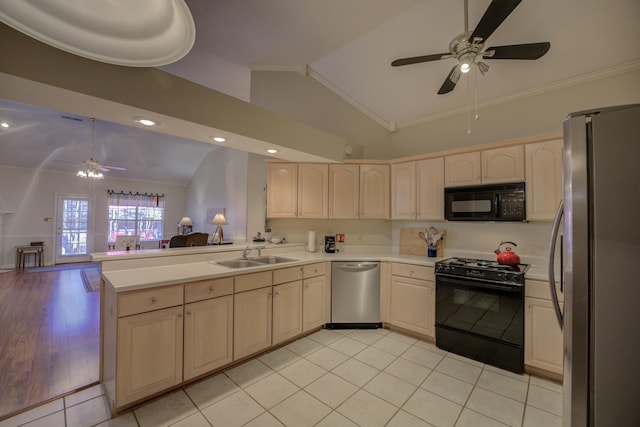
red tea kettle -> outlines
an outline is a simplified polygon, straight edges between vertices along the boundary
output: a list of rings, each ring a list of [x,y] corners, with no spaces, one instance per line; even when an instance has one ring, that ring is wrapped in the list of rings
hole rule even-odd
[[[514,252],[512,252],[511,247],[506,247],[504,251],[501,251],[500,248],[503,244],[509,244],[514,246],[518,246],[512,242],[506,242],[504,241],[499,244],[498,248],[494,251],[497,255],[497,260],[499,264],[508,265],[514,266],[520,264],[520,257]]]

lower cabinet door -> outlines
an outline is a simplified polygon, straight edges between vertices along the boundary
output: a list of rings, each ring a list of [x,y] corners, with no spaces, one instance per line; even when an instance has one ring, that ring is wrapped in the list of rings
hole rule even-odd
[[[184,336],[184,379],[187,380],[210,372],[217,368],[233,361],[233,295],[219,297],[185,305]]]
[[[119,407],[136,401],[179,384],[182,382],[183,348],[183,306],[179,306],[121,318],[118,319],[116,398],[116,406]]]
[[[278,285],[273,287],[273,332],[272,341],[274,345],[299,335],[302,331],[302,280]]]
[[[303,332],[321,326],[325,324],[325,298],[326,276],[319,276],[303,280],[303,301],[302,305],[303,309]]]
[[[245,292],[236,293],[234,296],[234,320],[233,324],[234,334],[234,361],[257,352],[271,346],[272,339],[272,286],[267,287]]]
[[[534,367],[546,370],[553,373],[563,374],[563,335],[556,318],[555,310],[551,301],[543,299],[526,297],[525,300],[526,304],[525,321],[525,364]],[[561,302],[561,309],[564,307]]]
[[[391,283],[391,314],[391,324],[409,330],[431,337],[434,337],[435,325],[435,311],[434,284],[427,281],[396,276],[392,276]]]

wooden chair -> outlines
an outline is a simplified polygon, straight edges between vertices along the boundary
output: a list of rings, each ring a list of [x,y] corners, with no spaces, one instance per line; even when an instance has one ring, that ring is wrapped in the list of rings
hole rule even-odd
[[[186,242],[187,236],[185,235],[178,235],[171,237],[171,238],[169,242],[169,248],[176,247],[184,247],[186,246]]]
[[[196,232],[190,234],[186,236],[186,239],[185,246],[189,247],[194,246],[206,246],[208,241],[209,233],[204,233]]]

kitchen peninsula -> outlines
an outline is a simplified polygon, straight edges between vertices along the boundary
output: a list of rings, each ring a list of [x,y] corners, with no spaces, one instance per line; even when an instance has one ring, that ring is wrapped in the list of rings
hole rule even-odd
[[[388,246],[344,246],[339,253],[307,252],[303,243],[266,245],[261,255],[287,257],[294,261],[243,268],[223,267],[217,261],[241,258],[244,248],[197,247],[91,254],[102,266],[102,378],[114,414],[155,396],[243,361],[320,329],[330,320],[330,262],[334,260],[381,260],[381,316],[384,326],[433,342],[434,264],[439,258],[400,254]],[[545,280],[543,268],[534,265],[527,276],[533,283]],[[400,299],[409,305],[400,313],[394,312],[392,302]],[[413,312],[421,313],[414,319],[406,315]],[[248,258],[257,257],[257,251],[252,250]],[[425,298],[412,298],[416,291]]]

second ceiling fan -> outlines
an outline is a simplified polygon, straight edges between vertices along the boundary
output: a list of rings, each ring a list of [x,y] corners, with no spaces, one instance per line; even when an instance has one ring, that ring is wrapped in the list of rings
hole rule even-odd
[[[483,75],[490,67],[479,59],[503,59],[534,60],[543,56],[550,48],[550,42],[544,42],[499,46],[484,48],[485,42],[498,27],[519,4],[522,0],[493,0],[473,31],[468,31],[468,0],[464,0],[465,18],[465,32],[452,40],[450,44],[450,52],[397,59],[390,64],[394,67],[451,58],[457,59],[458,63],[452,69],[437,94],[445,94],[451,92],[455,87],[462,73],[468,72],[471,68],[475,64]]]

